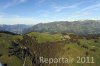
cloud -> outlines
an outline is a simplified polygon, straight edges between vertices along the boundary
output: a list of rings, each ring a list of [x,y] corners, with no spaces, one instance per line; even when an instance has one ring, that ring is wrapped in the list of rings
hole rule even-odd
[[[68,7],[62,6],[58,7],[54,7],[56,12],[60,12]]]
[[[5,9],[19,4],[26,2],[28,0],[10,0],[10,1],[5,4],[4,3],[3,9]]]
[[[20,17],[18,15],[8,14],[9,13],[4,13],[3,10],[5,10],[10,7],[12,7],[25,2],[29,0],[10,0],[6,2],[2,5],[2,8],[0,8],[0,18],[4,18],[15,17]]]
[[[96,4],[93,4],[95,5],[89,6],[88,7],[81,9],[83,10],[79,10],[82,11],[93,10],[99,8],[100,10],[100,3]]]
[[[48,0],[38,0],[38,3],[41,4],[47,1]]]
[[[89,18],[93,19],[97,17],[93,16],[95,11],[98,10],[100,10],[100,3],[96,3],[96,4],[83,8],[82,8],[79,10],[75,12],[74,12],[70,15],[69,16],[67,19],[72,19],[70,20],[75,19],[73,20],[81,18],[83,19],[87,19]]]
[[[20,3],[26,2],[28,0],[20,0]]]
[[[5,13],[0,11],[0,18],[3,18],[5,15]]]
[[[16,18],[20,17],[20,15],[13,14],[9,14],[4,12],[0,12],[0,18],[11,18],[15,17]]]
[[[71,5],[63,6],[55,6],[54,8],[56,12],[60,12],[66,9],[72,9],[76,8],[81,4],[83,3],[81,2]]]
[[[75,14],[78,14],[78,16],[88,14],[90,15],[91,14],[97,10],[100,10],[100,3],[98,3],[93,5],[92,5],[84,8],[76,12]]]

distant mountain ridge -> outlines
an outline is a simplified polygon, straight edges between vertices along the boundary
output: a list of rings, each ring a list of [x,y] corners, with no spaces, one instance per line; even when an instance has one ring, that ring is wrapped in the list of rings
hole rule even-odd
[[[85,20],[83,21],[75,21],[71,22],[67,21],[60,21],[45,23],[41,23],[34,25],[27,25],[23,24],[9,25],[0,25],[0,31],[7,31],[19,34],[23,34],[31,32],[43,32],[56,33],[60,33],[64,32],[68,33],[83,34],[100,34],[100,20]]]
[[[47,23],[40,23],[36,25],[35,25],[31,28],[28,30],[26,30],[26,32],[30,32],[34,31],[39,32],[51,32],[49,33],[62,32],[72,33],[79,34],[99,34],[100,32],[100,20],[86,20],[82,21],[72,21],[74,22],[64,21],[53,22]]]
[[[4,25],[0,25],[0,31],[7,31],[12,32],[18,34],[22,34],[23,32],[23,30],[30,28],[32,25],[18,24],[14,25],[8,25],[2,24]]]

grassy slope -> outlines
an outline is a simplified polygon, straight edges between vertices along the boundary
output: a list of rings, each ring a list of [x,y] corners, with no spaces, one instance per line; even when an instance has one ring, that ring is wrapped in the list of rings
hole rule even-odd
[[[30,33],[27,35],[34,37],[34,36],[37,37],[39,43],[47,42],[51,42],[60,41],[62,37],[61,34],[57,34],[51,35],[47,33],[43,33],[34,32]]]
[[[76,57],[86,57],[85,53],[87,52],[90,54],[87,56],[91,57],[95,57],[94,58],[95,63],[91,64],[87,63],[83,64],[76,64],[78,63],[69,64],[69,66],[82,66],[80,65],[89,66],[99,66],[100,64],[99,65],[100,59],[100,42],[95,43],[94,40],[94,39],[89,40],[85,39],[79,39],[81,45],[84,45],[88,47],[88,49],[83,48],[80,46],[79,46],[75,43],[70,43],[72,42],[68,43],[65,43],[65,44],[64,48],[63,46],[61,50],[57,50],[59,51],[55,53],[57,53],[57,56],[62,57],[69,57],[70,56],[75,58],[76,60]],[[37,35],[39,42],[44,42],[48,41],[51,42],[60,41],[62,37],[61,34],[50,35],[50,34],[45,33],[39,34],[41,33],[31,33],[28,35],[32,36],[36,36]],[[97,52],[90,51],[90,49],[95,49],[96,51]],[[48,51],[46,52],[45,50],[45,53],[48,53]],[[57,49],[57,47],[53,48],[56,49]],[[100,39],[98,40],[99,42],[100,40]],[[46,49],[45,46],[44,49]],[[67,49],[70,48],[70,50]],[[93,47],[94,46],[96,47]],[[52,53],[51,54],[52,56]]]
[[[11,45],[11,41],[16,40],[16,38],[19,38],[21,36],[15,36],[6,34],[0,33],[0,54],[2,54],[2,56],[0,58],[0,62],[5,63],[9,64],[7,65],[10,66],[22,66],[22,61],[15,56],[8,57],[8,49]]]
[[[51,56],[53,51],[50,50],[53,50],[57,52],[53,52],[59,57],[68,57],[70,56],[76,58],[78,56],[85,56],[85,52],[89,52],[89,56],[92,57],[92,55],[95,59],[95,62],[97,63],[91,64],[80,64],[72,63],[74,64],[69,64],[69,66],[83,66],[81,65],[86,66],[100,66],[99,61],[100,63],[100,42],[96,43],[95,44],[94,40],[79,39],[81,40],[79,40],[81,44],[81,45],[85,45],[89,47],[89,49],[82,48],[75,43],[70,43],[72,42],[68,43],[65,43],[65,45],[61,47],[55,47],[58,45],[54,45],[54,48],[50,49],[44,47],[44,51],[43,48],[41,48],[43,52],[41,52],[41,54],[44,53],[46,53],[45,55],[45,56],[48,55],[47,56],[51,54]],[[13,40],[17,40],[15,39],[19,38],[23,39],[22,38],[21,36],[14,36],[6,34],[2,34],[4,33],[0,34],[0,54],[4,55],[1,57],[0,58],[0,62],[7,63],[8,63],[8,66],[22,66],[23,61],[14,56],[9,57],[7,56],[8,54],[8,48],[11,44],[12,39]],[[61,34],[57,34],[51,35],[47,33],[41,33],[33,32],[27,35],[34,37],[35,35],[38,39],[39,44],[40,43],[45,42],[53,42],[60,41],[62,37]],[[90,48],[91,50],[92,46],[96,46],[94,47],[96,50],[96,52],[93,52],[89,50]],[[47,54],[48,53],[49,51],[49,54]],[[32,46],[31,48],[33,48]],[[66,66],[65,64],[64,66]],[[69,48],[71,49],[68,49]],[[48,50],[45,50],[46,49]]]

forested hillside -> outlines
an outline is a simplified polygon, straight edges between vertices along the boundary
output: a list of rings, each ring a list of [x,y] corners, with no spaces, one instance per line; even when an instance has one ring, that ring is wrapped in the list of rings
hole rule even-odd
[[[100,32],[100,21],[98,20],[86,20],[82,21],[75,21],[71,22],[67,21],[62,21],[47,23],[42,23],[35,25],[31,28],[25,31],[27,32],[25,33],[34,31],[41,32],[47,32],[51,33],[62,32],[72,33],[79,34],[99,34]]]

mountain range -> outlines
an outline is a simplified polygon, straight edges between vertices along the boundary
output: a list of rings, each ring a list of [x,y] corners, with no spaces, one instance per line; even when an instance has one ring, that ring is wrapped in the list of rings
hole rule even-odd
[[[41,23],[34,25],[26,25],[22,24],[12,25],[0,25],[0,31],[4,30],[2,31],[8,31],[13,32],[19,34],[27,33],[32,32],[43,32],[56,33],[61,32],[59,33],[64,32],[70,33],[81,34],[99,34],[100,32],[100,20],[84,20],[82,21],[71,21],[73,22],[67,21],[60,21],[45,23]]]
[[[19,34],[22,34],[23,33],[23,29],[24,30],[31,27],[31,25],[20,24],[12,25],[8,25],[2,24],[4,25],[0,25],[0,31],[7,31]]]
[[[30,31],[29,30],[25,32],[31,32],[33,31],[38,32],[45,32],[54,33],[61,32],[59,33],[64,32],[70,33],[81,34],[99,34],[100,32],[100,21],[98,20],[85,20],[83,21],[72,21],[74,22],[64,21],[55,22],[45,23],[41,23],[33,26],[30,30]]]

